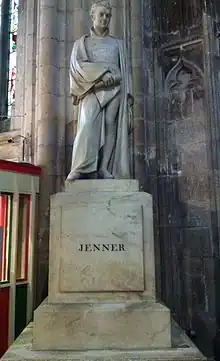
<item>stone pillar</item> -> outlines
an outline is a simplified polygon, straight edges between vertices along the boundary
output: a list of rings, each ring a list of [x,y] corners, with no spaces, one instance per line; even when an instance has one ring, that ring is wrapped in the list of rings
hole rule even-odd
[[[65,136],[66,126],[65,128],[66,120],[66,97],[68,97],[69,89],[66,83],[66,79],[68,74],[68,69],[66,60],[67,42],[67,1],[58,1],[58,5],[57,20],[59,24],[59,30],[57,36],[56,54],[57,58],[58,80],[57,97],[58,95],[57,112],[57,134],[56,157],[56,165],[57,169],[56,176],[56,189],[59,190],[62,186],[65,179]]]
[[[43,173],[41,182],[40,203],[40,219],[38,241],[38,255],[39,259],[38,266],[38,283],[39,285],[37,297],[37,301],[40,302],[42,297],[46,296],[46,288],[43,293],[43,287],[42,280],[45,280],[45,288],[47,284],[46,276],[48,269],[48,243],[49,207],[50,195],[56,191],[56,175],[57,171],[56,167],[57,149],[57,108],[59,99],[58,96],[58,82],[59,76],[57,51],[58,41],[57,33],[59,28],[57,21],[57,0],[39,0],[38,11],[39,16],[38,23],[37,43],[38,41],[37,57],[36,117],[35,131],[36,153],[36,164],[42,167]]]
[[[123,5],[124,7],[123,1],[117,0],[113,0],[111,1],[112,9],[112,17],[110,25],[110,33],[114,36],[121,38],[123,37],[123,26],[124,22],[123,13]]]
[[[65,152],[66,156],[65,163],[65,169],[66,177],[69,172],[71,165],[72,152],[72,148],[74,136],[76,132],[77,116],[77,107],[73,107],[71,97],[69,93],[69,70],[70,58],[73,46],[74,41],[82,35],[86,31],[88,31],[89,25],[89,15],[88,13],[90,4],[90,0],[75,0],[74,2],[70,1],[66,1],[66,78],[64,86],[66,91],[65,90],[66,99],[65,97],[66,105],[66,124],[65,147]]]
[[[69,170],[71,166],[71,160],[73,140],[73,135],[74,113],[71,98],[69,91],[69,69],[70,57],[73,45],[75,35],[74,30],[74,23],[75,25],[74,16],[74,3],[67,1],[66,6],[66,54],[65,58],[66,74],[65,84],[66,94],[65,100],[66,112],[66,122],[65,129],[66,127],[65,138],[65,153],[66,157],[65,162],[65,174],[67,175]]]
[[[24,112],[25,114],[24,106],[26,93],[25,90],[25,76],[29,71],[25,63],[26,51],[27,47],[26,46],[26,34],[27,12],[27,1],[23,1],[22,4],[19,1],[18,16],[18,21],[17,46],[18,50],[16,54],[16,70],[17,68],[16,77],[16,93],[15,100],[14,117],[11,121],[11,129],[17,129],[21,130],[23,135],[24,129]],[[30,94],[32,92],[29,88]]]
[[[0,129],[4,131],[7,124],[7,104],[8,90],[7,75],[8,71],[8,67],[9,37],[8,35],[9,31],[9,20],[10,2],[6,0],[2,1],[0,16]]]
[[[141,22],[142,16],[142,1],[130,0],[131,24],[130,32],[131,36],[131,54],[132,70],[133,90],[134,96],[133,119],[134,125],[133,141],[134,151],[133,149],[134,165],[134,177],[140,180],[142,186],[143,173],[145,172],[145,164],[144,160],[145,146],[144,116],[143,111],[144,107],[143,103],[144,97],[142,80],[143,78],[143,66],[142,68],[143,51]]]
[[[27,137],[27,140],[25,142],[25,160],[29,162],[34,162],[34,153],[35,139],[34,135],[35,125],[35,105],[36,83],[36,42],[37,20],[37,2],[34,0],[27,1],[23,18],[25,24],[22,35],[23,44],[23,56],[21,60],[23,61],[23,84],[24,89],[22,106],[23,104],[23,112],[21,112],[20,100],[19,93],[17,99],[17,87],[16,90],[16,109],[15,118],[17,117],[20,121],[21,131],[23,136]]]

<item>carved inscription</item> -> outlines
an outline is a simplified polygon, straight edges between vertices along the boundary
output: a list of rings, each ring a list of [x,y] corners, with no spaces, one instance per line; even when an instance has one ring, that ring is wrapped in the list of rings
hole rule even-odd
[[[78,250],[82,252],[107,252],[121,252],[126,251],[125,246],[124,244],[80,244],[80,246]]]

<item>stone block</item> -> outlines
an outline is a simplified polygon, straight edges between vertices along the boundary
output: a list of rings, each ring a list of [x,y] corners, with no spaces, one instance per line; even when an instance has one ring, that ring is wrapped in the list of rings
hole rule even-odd
[[[129,180],[100,181],[96,180],[80,181],[68,185],[65,192],[54,195],[51,201],[50,258],[49,277],[49,303],[60,303],[82,302],[83,298],[87,301],[89,297],[93,300],[111,302],[115,299],[120,300],[130,299],[132,294],[125,294],[133,291],[133,299],[139,299],[138,293],[142,293],[146,296],[155,297],[155,288],[153,230],[152,197],[146,193],[138,192],[138,182]]]
[[[100,192],[138,192],[139,190],[139,182],[136,180],[127,179],[121,180],[113,180],[115,181],[109,180],[104,179],[102,180],[87,180],[72,182],[66,182],[65,188],[65,192],[71,193],[73,195],[79,192],[82,194],[82,192],[95,192],[93,191]],[[57,193],[54,197],[59,197],[65,193]]]
[[[170,331],[170,312],[166,307],[158,303],[150,303],[146,302],[109,304],[103,303],[91,304],[87,303],[83,304],[49,304],[45,302],[35,311],[33,341],[33,349],[38,350],[105,350],[118,349],[118,350],[159,348],[171,346]]]
[[[140,361],[203,361],[207,360],[179,327],[172,327],[171,331],[172,337],[172,344],[171,348],[150,349],[148,350],[144,349],[134,350],[98,350],[76,351],[35,351],[32,347],[32,324],[30,324],[9,348],[1,360],[4,361],[76,361],[129,361],[133,360]]]
[[[59,284],[60,292],[94,292],[123,291],[144,291],[143,248],[142,215],[142,209],[140,206],[124,205],[122,199],[122,204],[117,205],[103,204],[95,204],[78,205],[74,207],[71,205],[62,207],[61,225],[60,234],[60,253]]]

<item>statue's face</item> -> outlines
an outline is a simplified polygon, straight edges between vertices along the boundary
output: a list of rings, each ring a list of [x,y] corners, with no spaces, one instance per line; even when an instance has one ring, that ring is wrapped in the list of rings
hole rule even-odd
[[[111,18],[111,11],[106,8],[103,6],[98,6],[94,11],[92,16],[93,24],[94,28],[98,28],[104,30],[108,28]]]

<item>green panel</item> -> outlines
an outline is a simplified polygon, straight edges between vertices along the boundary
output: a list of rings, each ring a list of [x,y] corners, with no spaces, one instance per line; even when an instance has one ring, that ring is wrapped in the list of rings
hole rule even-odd
[[[25,327],[26,325],[27,299],[27,284],[16,285],[16,293],[15,312],[15,337],[16,339]]]

